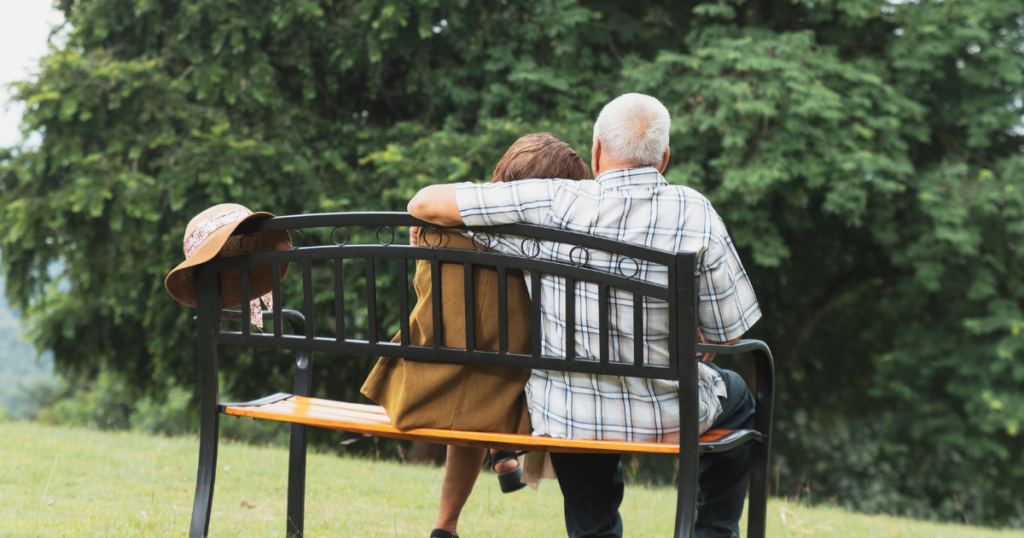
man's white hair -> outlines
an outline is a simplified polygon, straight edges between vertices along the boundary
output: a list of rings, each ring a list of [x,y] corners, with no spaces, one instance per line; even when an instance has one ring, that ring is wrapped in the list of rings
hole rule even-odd
[[[615,160],[638,166],[656,166],[661,164],[665,151],[669,144],[670,115],[666,107],[656,98],[644,94],[630,93],[619,96],[604,106],[594,126],[594,140],[601,143],[602,153]]]

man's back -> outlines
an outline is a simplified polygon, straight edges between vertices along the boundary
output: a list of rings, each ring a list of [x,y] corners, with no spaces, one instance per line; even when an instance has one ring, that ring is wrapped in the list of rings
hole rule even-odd
[[[760,316],[755,296],[722,221],[704,196],[689,188],[669,185],[654,167],[614,170],[600,175],[595,181],[528,180],[510,184],[456,186],[459,211],[466,224],[476,226],[523,222],[569,230],[670,251],[697,252],[700,267],[699,314],[701,331],[709,338],[725,342],[745,332]],[[619,439],[638,441],[670,441],[678,435],[678,384],[670,381],[535,371],[527,388],[535,434],[569,438]],[[542,353],[564,357],[565,312],[564,307],[565,280],[542,275]],[[598,288],[593,283],[576,284],[576,351],[579,358],[596,359],[599,355]],[[633,341],[638,332],[633,325],[632,295],[613,292],[609,296],[610,355],[613,360],[633,362]],[[645,341],[645,363],[668,364],[668,315],[666,302],[644,299],[644,325],[639,333]],[[636,262],[603,252],[589,252],[588,267],[613,273],[620,272],[663,285],[667,283],[667,267]],[[702,430],[711,425],[720,407],[717,396],[725,396],[721,378],[711,368],[701,365],[699,378]],[[538,257],[568,263],[586,261],[588,255],[571,245],[543,242]],[[502,237],[493,248],[511,254],[522,255],[517,238]]]

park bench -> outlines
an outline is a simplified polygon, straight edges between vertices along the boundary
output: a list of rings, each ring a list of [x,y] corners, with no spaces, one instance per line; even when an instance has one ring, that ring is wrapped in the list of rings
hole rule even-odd
[[[218,258],[196,267],[196,282],[201,419],[199,465],[189,537],[207,537],[212,506],[217,459],[219,418],[221,414],[291,422],[286,537],[303,536],[307,425],[361,434],[443,444],[515,450],[586,453],[679,453],[674,537],[692,537],[696,514],[699,455],[728,450],[749,442],[753,447],[748,512],[748,537],[765,536],[768,467],[774,383],[771,353],[763,342],[748,339],[731,346],[698,344],[696,339],[697,261],[695,253],[669,252],[572,232],[522,224],[477,229],[477,233],[519,238],[522,256],[510,256],[487,250],[488,239],[480,239],[478,251],[394,245],[395,227],[432,226],[405,213],[337,213],[288,216],[245,223],[236,230],[245,245],[252,246],[245,234],[277,230],[331,229],[332,244],[312,246],[296,241],[289,250],[258,252],[235,257]],[[522,435],[427,429],[395,430],[381,407],[310,398],[313,353],[385,356],[439,362],[483,364],[620,376],[679,380],[681,432],[678,444],[560,439]],[[751,430],[698,432],[697,361],[700,352],[724,354],[752,353],[757,377],[755,427]],[[217,355],[221,345],[295,351],[295,372],[293,390],[242,403],[219,402]],[[668,365],[611,361],[608,343],[610,290],[633,300],[635,326],[642,327],[642,299],[665,301],[669,307],[670,357]],[[499,351],[495,352],[474,349],[472,269],[472,265],[495,267],[498,274]],[[441,347],[441,264],[459,264],[465,266],[466,349]],[[434,346],[414,346],[409,343],[410,304],[407,265],[410,260],[428,260],[432,269]],[[508,269],[528,271],[532,298],[532,353],[508,353],[506,278]],[[564,358],[541,354],[541,274],[565,278],[567,316]],[[575,355],[575,283],[590,282],[599,288],[600,357],[587,361]],[[367,306],[367,340],[346,339],[345,293],[343,259],[364,259]],[[401,337],[396,343],[378,339],[376,262],[399,263],[397,298]],[[272,320],[273,331],[255,332],[245,320],[238,331],[224,330],[223,319],[249,320],[249,269],[267,265],[272,269],[274,312],[263,312],[264,319]],[[316,335],[314,319],[313,263],[333,266],[335,335]],[[222,310],[219,272],[240,270],[241,310]],[[282,263],[302,280],[302,311],[283,309],[281,285]],[[535,259],[541,240],[573,245],[574,262],[565,264]],[[603,251],[619,256],[619,275],[589,268],[590,251]],[[634,278],[642,264],[658,264],[668,268],[667,286]],[[354,227],[375,228],[377,244],[348,244]],[[638,336],[634,356],[643,358],[642,339]],[[283,331],[287,320],[296,334]]]

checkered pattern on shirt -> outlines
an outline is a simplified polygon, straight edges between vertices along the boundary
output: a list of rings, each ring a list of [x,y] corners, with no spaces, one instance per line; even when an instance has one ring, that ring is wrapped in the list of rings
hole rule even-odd
[[[738,337],[760,318],[760,310],[751,285],[723,223],[706,198],[690,188],[669,185],[655,168],[650,167],[606,172],[593,181],[542,179],[479,185],[468,183],[456,185],[456,200],[464,222],[475,227],[523,222],[595,235],[670,251],[697,252],[700,273],[698,281],[698,319],[703,334],[714,341],[726,341]],[[526,388],[534,434],[563,438],[668,442],[678,440],[679,424],[678,382],[540,370],[535,370]],[[542,275],[542,354],[565,356],[564,278]],[[598,285],[579,281],[576,290],[576,356],[594,360],[599,357]],[[632,362],[634,336],[632,294],[613,289],[609,294],[610,360]],[[645,364],[668,364],[668,303],[644,298]],[[701,433],[708,429],[722,411],[718,396],[726,396],[724,381],[713,369],[702,364],[698,366],[698,394]],[[539,259],[568,263],[573,245],[541,241]],[[637,276],[656,284],[667,285],[667,267],[641,261]],[[615,273],[620,257],[604,252],[591,251],[588,267]],[[495,251],[522,256],[520,237],[502,236],[491,238]],[[632,273],[632,261],[623,261],[623,272]],[[573,256],[579,261],[579,249]]]

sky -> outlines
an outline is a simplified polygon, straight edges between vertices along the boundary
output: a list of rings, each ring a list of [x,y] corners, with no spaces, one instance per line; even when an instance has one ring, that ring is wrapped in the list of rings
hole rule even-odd
[[[63,22],[63,14],[53,9],[51,0],[0,0],[0,148],[16,145],[22,137],[18,128],[23,110],[22,106],[9,106],[10,93],[6,86],[14,81],[24,80],[37,71],[39,59],[48,52],[48,38],[52,27]],[[34,353],[26,343],[16,349],[10,348],[13,354],[4,360],[18,362],[7,367],[22,366],[24,370],[36,368],[36,375],[49,375],[53,369],[51,356],[48,352],[40,365],[34,362]],[[9,312],[7,302],[0,295],[0,318],[17,316]],[[3,331],[19,331],[17,324],[4,324]],[[9,403],[6,398],[0,398],[0,409]],[[9,334],[0,334],[0,340],[11,340]],[[4,283],[0,278],[0,293]],[[9,383],[7,388],[15,386]],[[12,394],[0,394],[8,397]]]
[[[0,0],[0,147],[8,147],[17,144],[22,137],[18,128],[24,108],[20,105],[10,106],[10,91],[7,86],[12,82],[26,79],[38,71],[39,59],[48,52],[48,38],[52,28],[63,23],[64,19],[63,14],[53,8],[51,0]]]

